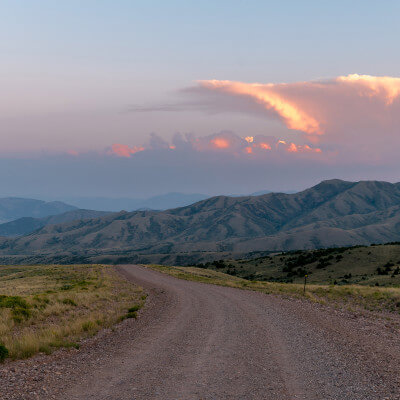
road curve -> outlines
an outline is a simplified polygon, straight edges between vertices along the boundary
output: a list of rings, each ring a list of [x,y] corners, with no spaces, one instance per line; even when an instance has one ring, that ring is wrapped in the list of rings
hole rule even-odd
[[[381,335],[374,325],[333,312],[313,304],[254,292],[180,280],[140,266],[118,266],[119,271],[128,279],[144,287],[149,294],[149,302],[138,321],[138,326],[127,341],[103,363],[100,355],[98,364],[65,392],[63,398],[69,400],[180,399],[184,400],[255,399],[284,400],[305,399],[310,400],[347,399],[351,400],[400,399],[400,384],[399,380],[400,354],[399,344],[389,336]]]

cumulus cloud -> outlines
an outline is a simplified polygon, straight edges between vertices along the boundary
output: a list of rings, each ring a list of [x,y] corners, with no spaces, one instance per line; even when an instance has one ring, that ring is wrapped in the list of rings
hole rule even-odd
[[[126,134],[118,136],[118,130],[111,124],[105,126],[104,132],[112,131],[117,140],[108,148],[98,151],[107,144],[105,132],[102,143],[96,142],[97,148],[77,147],[71,150],[62,149],[63,155],[49,151],[38,152],[28,160],[26,154],[10,159],[3,157],[0,179],[3,187],[7,187],[10,194],[23,194],[18,187],[38,194],[38,180],[30,178],[34,175],[42,180],[43,193],[51,186],[51,191],[101,194],[118,193],[123,196],[134,192],[141,195],[175,191],[187,191],[211,193],[244,193],[264,189],[275,190],[303,188],[326,178],[398,180],[400,135],[400,78],[352,74],[324,80],[283,84],[267,83],[249,83],[225,81],[201,81],[194,86],[180,91],[183,101],[159,106],[132,108],[131,112],[187,112],[190,128],[180,125],[171,118],[167,124],[170,129],[196,129],[196,125],[191,119],[196,111],[200,112],[195,116],[201,120],[201,113],[207,113],[207,126],[197,130],[204,135],[176,134],[169,141],[153,133],[142,141],[137,131],[129,141]],[[239,134],[223,131],[204,136],[217,119],[219,129],[226,127],[240,130]],[[246,114],[245,118],[232,118],[232,113]],[[249,116],[259,118],[254,125],[245,126],[252,121]],[[151,128],[157,119],[157,115],[151,115]],[[57,126],[70,126],[58,122]],[[68,142],[64,148],[73,146]],[[132,128],[127,121],[127,130]],[[162,131],[165,136],[171,131]],[[244,123],[234,125],[242,119]],[[142,129],[135,125],[136,130]]]
[[[304,82],[273,84],[252,83],[212,80],[199,81],[197,85],[182,91],[185,95],[197,99],[202,106],[200,110],[205,110],[208,103],[208,110],[215,113],[228,112],[238,112],[256,115],[266,118],[278,118],[286,127],[309,143],[324,145],[346,156],[367,160],[377,160],[389,156],[395,156],[395,147],[400,144],[400,78],[392,77],[351,74],[332,79]],[[296,152],[295,147],[291,145],[292,151]],[[303,146],[302,151],[308,151]]]
[[[322,133],[322,129],[318,120],[303,108],[286,99],[284,95],[280,93],[278,85],[268,84],[251,84],[239,82],[210,80],[212,81],[200,81],[200,87],[208,91],[216,91],[231,96],[241,96],[250,98],[258,105],[262,105],[267,111],[275,113],[280,116],[288,128],[302,131],[311,134],[318,134]]]
[[[175,134],[169,141],[153,133],[143,141],[122,141],[115,143],[101,154],[109,157],[107,162],[129,164],[141,171],[148,170],[155,176],[162,173],[185,177],[198,176],[198,182],[219,175],[219,184],[229,178],[233,187],[239,175],[243,173],[243,183],[252,174],[252,179],[268,179],[279,183],[282,171],[286,171],[288,181],[292,187],[297,178],[314,180],[316,176],[327,177],[351,177],[373,178],[375,172],[385,167],[385,173],[380,174],[379,179],[386,179],[398,163],[397,149],[400,144],[400,78],[384,77],[375,77],[367,75],[348,75],[326,80],[280,84],[260,84],[224,81],[201,81],[196,86],[184,90],[183,95],[189,97],[186,110],[211,113],[238,112],[269,119],[276,119],[282,122],[282,129],[273,132],[267,128],[256,135],[256,130],[243,131],[238,134],[228,131],[222,131],[205,136],[190,134]],[[155,111],[185,111],[183,102],[177,107],[156,107]],[[84,153],[77,158],[85,158]]]
[[[168,142],[156,135],[152,133],[146,144],[138,146],[136,145],[131,147],[125,144],[113,144],[110,151],[106,151],[106,154],[127,158],[144,151],[151,153],[163,151],[179,153],[212,153],[216,154],[221,153],[235,157],[245,157],[249,155],[256,156],[261,160],[266,157],[278,157],[282,159],[289,157],[293,158],[294,153],[308,155],[318,154],[322,152],[321,149],[311,144],[297,144],[278,139],[272,136],[260,135],[242,137],[230,131],[224,131],[202,137],[197,137],[193,135],[188,135],[176,134],[171,143]]]
[[[378,77],[366,75],[351,74],[347,76],[341,76],[336,79],[336,82],[342,82],[356,90],[359,96],[370,97],[368,98],[376,97],[384,100],[387,105],[391,105],[395,99],[400,95],[400,78],[392,77]]]
[[[132,155],[138,152],[143,151],[146,149],[142,146],[137,146],[129,147],[128,145],[116,143],[111,146],[111,150],[107,153],[111,154],[118,155],[116,156],[128,158]]]

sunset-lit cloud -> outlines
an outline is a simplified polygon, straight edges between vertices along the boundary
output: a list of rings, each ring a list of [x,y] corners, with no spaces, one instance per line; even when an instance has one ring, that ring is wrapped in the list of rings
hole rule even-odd
[[[322,152],[320,148],[312,148],[308,145],[296,145],[296,144],[292,142],[287,147],[287,151],[291,153],[307,152],[311,152],[320,153]]]
[[[138,152],[144,151],[146,149],[142,146],[136,146],[130,147],[127,145],[117,143],[112,145],[111,149],[111,153],[121,157],[129,158],[132,155]]]
[[[259,147],[262,149],[266,150],[270,150],[272,149],[270,144],[266,143],[259,143],[258,146]]]
[[[171,154],[209,154],[211,158],[221,154],[237,159],[280,161],[299,159],[306,160],[328,160],[333,163],[360,162],[370,165],[398,159],[397,149],[400,145],[400,78],[386,76],[378,77],[367,75],[349,74],[330,79],[290,83],[249,83],[226,81],[201,81],[195,86],[179,92],[182,97],[177,110],[172,105],[166,109],[154,106],[154,112],[191,111],[207,112],[207,123],[213,120],[214,114],[222,126],[235,127],[232,117],[226,118],[221,114],[228,112],[236,114],[245,113],[244,121],[249,121],[248,127],[242,126],[238,135],[226,129],[209,135],[199,128],[199,133],[176,135],[172,138],[165,133],[148,135],[144,139],[138,131],[131,137],[126,134],[119,136],[115,143],[105,150],[107,143],[95,149],[81,148],[74,144],[74,150],[61,150],[72,156],[77,157],[88,151],[124,158],[141,158],[136,153],[157,154],[165,151]],[[256,127],[251,124],[251,117],[258,118]],[[263,119],[273,119],[271,124],[268,120],[263,127]]]
[[[303,135],[311,144],[324,143],[336,145],[357,147],[360,134],[364,139],[364,145],[383,153],[386,148],[381,142],[376,148],[377,136],[385,135],[389,140],[400,130],[400,78],[388,76],[376,76],[361,74],[349,74],[332,78],[288,83],[249,83],[225,80],[199,80],[197,85],[178,91],[182,99],[174,105],[170,104],[167,108],[158,106],[146,107],[146,111],[163,112],[181,112],[197,110],[212,115],[227,113],[236,114],[244,114],[282,122],[282,129],[288,129],[288,133]],[[254,131],[248,133],[246,137],[248,141],[254,136]],[[134,112],[143,112],[143,108],[138,107]]]
[[[249,83],[221,80],[202,80],[195,86],[184,90],[181,94],[191,97],[191,109],[200,103],[198,110],[214,114],[223,113],[242,113],[252,116],[281,121],[282,125],[279,136],[285,136],[274,143],[266,142],[271,147],[287,149],[288,153],[299,154],[325,152],[323,148],[328,148],[341,159],[374,163],[397,157],[396,149],[400,143],[400,78],[387,76],[378,76],[355,74],[350,74],[328,79],[289,83]],[[249,139],[256,135],[252,134],[244,137],[249,144],[253,144]],[[294,140],[288,139],[291,134]],[[287,129],[287,135],[282,133]],[[257,147],[261,149],[260,142]]]
[[[301,146],[301,149],[304,151],[309,151],[319,153],[320,153],[323,151],[319,148],[312,148],[308,145],[303,145],[305,146]]]
[[[228,140],[224,138],[217,137],[209,141],[215,148],[221,149],[225,149],[230,147],[230,144]]]
[[[383,98],[387,105],[391,105],[395,99],[400,95],[400,78],[392,77],[379,77],[368,75],[351,74],[347,76],[341,76],[336,79],[337,82],[342,82],[348,85],[352,85],[358,92],[360,96]]]
[[[105,153],[128,158],[133,154],[145,151],[149,154],[162,151],[172,151],[180,153],[223,153],[226,155],[230,155],[234,158],[246,157],[250,155],[258,156],[261,161],[267,152],[275,151],[276,157],[284,158],[296,153],[322,153],[321,149],[308,144],[296,144],[293,142],[288,143],[271,136],[259,135],[252,137],[242,137],[232,132],[224,131],[219,133],[214,134],[203,137],[196,137],[192,135],[181,135],[177,134],[173,139],[172,143],[168,144],[160,138],[153,134],[151,140],[147,144],[130,147],[129,145],[119,144],[114,144],[111,151]]]
[[[267,84],[251,84],[239,82],[211,80],[209,81],[201,81],[199,84],[204,88],[208,90],[221,92],[229,95],[242,96],[247,96],[253,99],[259,104],[263,105],[266,109],[274,112],[282,118],[288,128],[305,132],[311,134],[318,134],[322,133],[320,124],[312,115],[308,113],[299,105],[287,98],[279,92],[279,85]]]

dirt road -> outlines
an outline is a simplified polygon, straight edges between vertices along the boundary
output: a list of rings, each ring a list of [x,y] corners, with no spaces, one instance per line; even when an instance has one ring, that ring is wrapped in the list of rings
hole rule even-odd
[[[150,294],[151,302],[140,318],[140,322],[130,338],[103,363],[100,355],[98,364],[65,392],[64,399],[124,400],[129,399],[272,399],[282,400],[373,399],[400,399],[400,347],[396,336],[381,332],[378,325],[326,310],[319,306],[300,301],[284,299],[259,293],[180,280],[137,266],[119,267],[120,272],[145,288]]]

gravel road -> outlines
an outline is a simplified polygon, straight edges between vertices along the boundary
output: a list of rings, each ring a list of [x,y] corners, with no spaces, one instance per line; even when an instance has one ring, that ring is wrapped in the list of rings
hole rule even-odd
[[[148,303],[138,319],[100,344],[91,348],[87,355],[70,355],[58,384],[61,393],[56,394],[56,383],[50,383],[39,399],[52,398],[68,400],[122,400],[157,399],[208,400],[215,399],[326,400],[330,399],[369,400],[400,399],[400,355],[399,332],[386,327],[384,323],[307,302],[254,292],[181,280],[138,266],[120,266],[119,271],[129,279],[145,288],[149,295]],[[49,364],[44,374],[51,374],[56,364]],[[73,357],[82,357],[78,364]],[[29,397],[9,397],[25,399]]]

